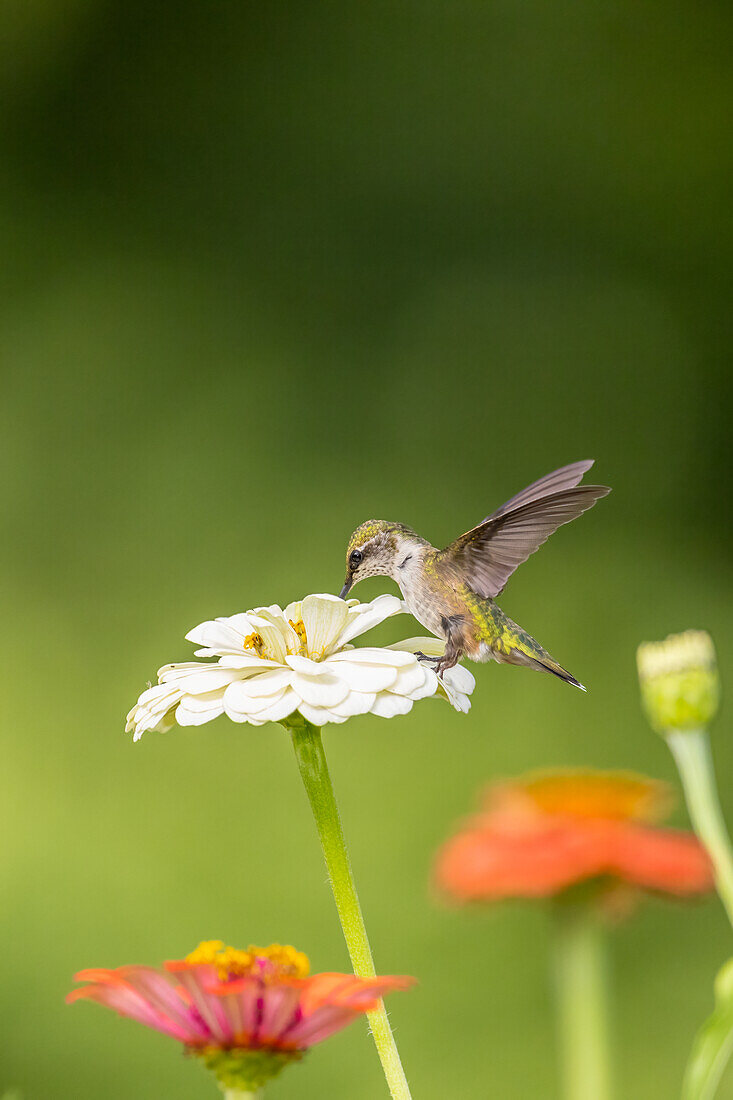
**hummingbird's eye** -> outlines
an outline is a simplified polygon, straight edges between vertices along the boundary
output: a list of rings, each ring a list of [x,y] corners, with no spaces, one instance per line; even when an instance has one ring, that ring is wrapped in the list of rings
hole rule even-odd
[[[363,554],[361,550],[356,549],[351,552],[349,560],[352,567],[355,567],[359,565],[363,559]]]

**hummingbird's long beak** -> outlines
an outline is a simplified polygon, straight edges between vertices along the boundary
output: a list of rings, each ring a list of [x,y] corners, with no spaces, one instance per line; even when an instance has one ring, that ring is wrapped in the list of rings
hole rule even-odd
[[[340,593],[340,598],[345,599],[349,592],[353,584],[353,579],[349,576],[347,576],[343,587]]]

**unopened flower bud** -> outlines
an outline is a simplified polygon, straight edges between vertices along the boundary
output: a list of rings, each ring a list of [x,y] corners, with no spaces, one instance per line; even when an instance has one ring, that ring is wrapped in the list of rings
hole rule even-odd
[[[705,728],[711,723],[718,710],[720,691],[715,652],[712,640],[707,632],[691,630],[682,633],[668,636],[665,641],[641,644],[637,652],[637,664],[643,705],[651,725],[658,732]]]

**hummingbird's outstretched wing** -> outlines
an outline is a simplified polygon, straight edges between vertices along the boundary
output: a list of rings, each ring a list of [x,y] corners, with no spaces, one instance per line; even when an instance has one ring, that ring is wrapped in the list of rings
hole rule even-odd
[[[541,546],[558,527],[574,519],[593,506],[596,501],[611,491],[608,487],[578,484],[593,461],[586,461],[573,464],[552,472],[522,491],[472,529],[464,534],[438,554],[439,562],[445,568],[454,572],[478,594],[485,598],[498,596],[516,568]]]
[[[576,462],[557,469],[534,482],[506,502],[482,521],[484,523],[516,510],[522,505],[558,492],[577,486],[581,481],[584,475],[594,464],[594,459]]]

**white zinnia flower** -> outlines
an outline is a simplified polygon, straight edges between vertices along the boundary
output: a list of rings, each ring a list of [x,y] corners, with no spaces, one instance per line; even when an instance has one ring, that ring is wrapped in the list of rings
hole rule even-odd
[[[416,638],[387,647],[352,647],[352,640],[405,608],[399,598],[385,594],[366,604],[325,594],[310,595],[281,609],[277,604],[202,623],[185,636],[200,647],[195,656],[219,659],[215,662],[190,662],[166,665],[159,670],[159,684],[144,691],[127,717],[126,731],[133,731],[136,741],[148,730],[166,731],[174,725],[200,725],[224,713],[234,721],[257,725],[282,721],[296,711],[317,727],[368,712],[388,718],[409,712],[415,700],[431,696],[446,697],[456,709],[467,712],[475,681],[469,670],[457,665],[438,678],[433,670],[414,656],[417,650],[431,656],[443,653],[443,643],[434,638]]]

